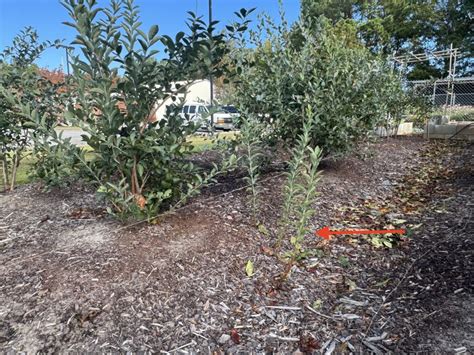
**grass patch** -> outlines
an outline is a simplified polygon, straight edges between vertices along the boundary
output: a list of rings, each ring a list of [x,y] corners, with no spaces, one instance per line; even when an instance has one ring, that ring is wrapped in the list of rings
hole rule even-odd
[[[34,158],[30,155],[29,155],[22,160],[17,171],[17,175],[16,184],[19,185],[27,183],[30,181],[29,173],[34,163]]]
[[[29,173],[31,169],[34,162],[33,156],[29,155],[28,155],[20,161],[20,163],[19,167],[17,171],[16,180],[16,186],[28,183],[30,180]],[[0,192],[5,190],[4,189],[6,188],[3,183],[3,170],[0,169]],[[11,176],[9,176],[10,180]],[[11,175],[11,170],[10,173]]]
[[[208,135],[195,135],[191,136],[188,140],[194,147],[193,151],[198,152],[204,151],[212,148],[216,140],[234,140],[236,136],[236,132],[219,132],[212,136]]]

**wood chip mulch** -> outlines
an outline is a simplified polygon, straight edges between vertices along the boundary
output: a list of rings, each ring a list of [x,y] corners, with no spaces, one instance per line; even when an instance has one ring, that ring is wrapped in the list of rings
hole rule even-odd
[[[308,255],[297,264],[288,266],[273,247],[278,226],[283,178],[280,171],[267,171],[263,178],[258,229],[253,222],[245,189],[233,190],[242,186],[241,175],[226,177],[217,191],[211,189],[178,213],[158,219],[157,224],[125,228],[106,214],[89,189],[79,185],[43,193],[33,184],[20,187],[13,193],[0,195],[0,351],[54,352],[77,351],[84,352],[141,351],[176,353],[223,351],[227,352],[334,353],[376,353],[416,351],[447,353],[474,352],[473,295],[473,188],[474,146],[468,143],[428,142],[416,137],[384,139],[361,148],[358,153],[336,162],[325,162],[311,228],[406,228],[407,236],[337,236],[326,242],[309,234],[305,246]],[[244,269],[249,260],[253,262],[255,274],[249,278]],[[289,250],[286,240],[282,250]]]

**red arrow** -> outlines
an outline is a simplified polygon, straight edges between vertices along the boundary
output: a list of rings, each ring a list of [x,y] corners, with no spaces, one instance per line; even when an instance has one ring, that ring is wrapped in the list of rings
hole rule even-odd
[[[332,235],[357,234],[387,234],[389,233],[394,234],[405,234],[406,231],[403,229],[395,229],[389,230],[391,229],[383,230],[347,230],[335,231],[331,231],[329,227],[325,227],[321,229],[320,229],[315,232],[315,235],[321,237],[325,239],[330,239],[331,234]]]

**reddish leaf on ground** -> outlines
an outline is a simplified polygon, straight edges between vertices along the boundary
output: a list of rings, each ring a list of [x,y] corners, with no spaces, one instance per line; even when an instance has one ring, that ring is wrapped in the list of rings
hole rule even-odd
[[[232,329],[231,332],[231,337],[232,341],[236,344],[239,344],[240,342],[240,335],[239,335],[237,330],[236,329]]]
[[[274,255],[274,251],[270,248],[266,246],[262,245],[261,248],[261,252],[266,255],[268,256],[272,256]]]

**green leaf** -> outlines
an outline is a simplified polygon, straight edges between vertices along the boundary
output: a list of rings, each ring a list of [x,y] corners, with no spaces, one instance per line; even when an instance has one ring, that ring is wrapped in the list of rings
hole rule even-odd
[[[139,38],[138,41],[140,44],[144,52],[146,52],[148,49],[148,44],[143,40]]]
[[[348,287],[349,291],[353,291],[358,288],[357,287],[356,283],[348,278],[346,278],[345,281],[346,286]]]
[[[150,27],[148,34],[148,40],[150,41],[155,37],[159,30],[159,29],[158,25],[154,25]]]
[[[322,306],[323,301],[320,299],[318,299],[314,301],[312,305],[312,308],[317,310],[318,308],[319,310]]]
[[[393,245],[391,241],[387,239],[385,239],[384,238],[383,243],[386,247],[391,248],[393,247]]]
[[[269,235],[269,232],[265,226],[266,225],[260,224],[258,224],[258,228],[259,232],[267,236]]]
[[[252,261],[250,260],[248,260],[246,264],[245,270],[246,274],[248,277],[252,277],[254,274],[254,265]]]
[[[142,164],[137,164],[137,171],[139,176],[141,177],[143,176],[144,168]]]

